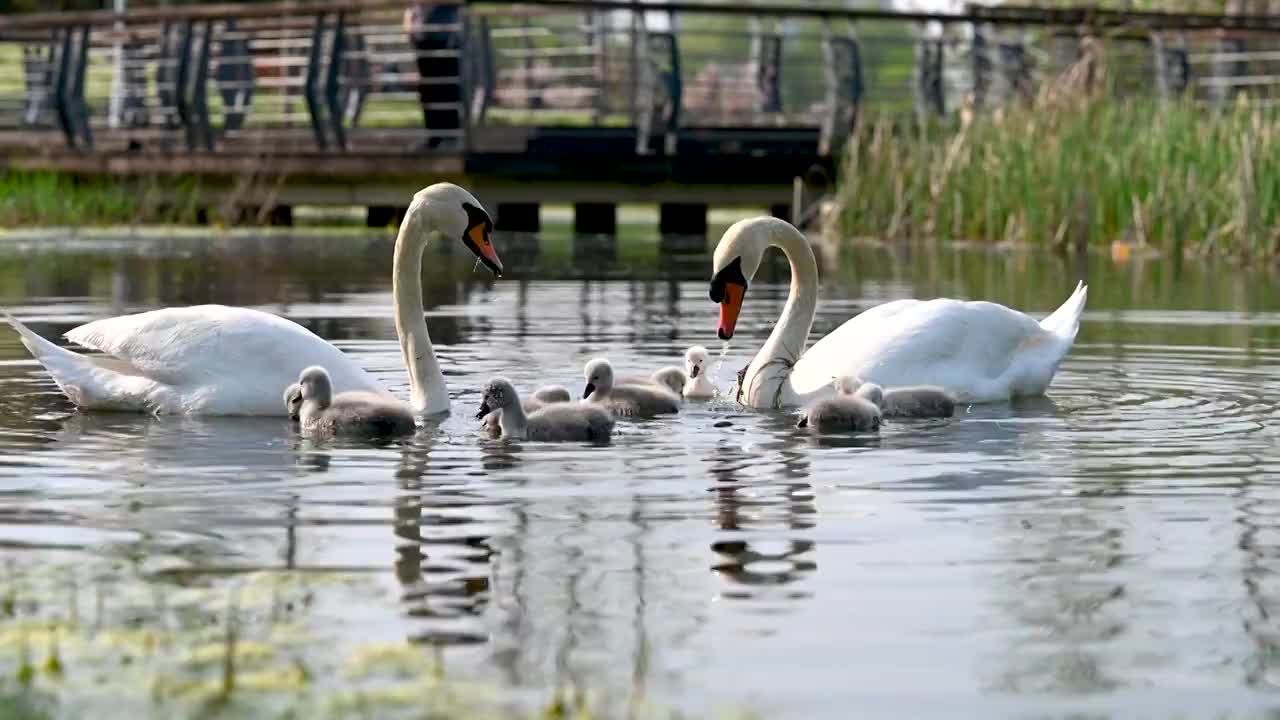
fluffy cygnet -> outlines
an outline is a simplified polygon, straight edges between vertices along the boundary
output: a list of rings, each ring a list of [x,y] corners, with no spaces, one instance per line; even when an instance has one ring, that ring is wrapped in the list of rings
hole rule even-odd
[[[538,389],[528,398],[522,401],[522,405],[526,412],[533,412],[543,407],[554,403],[569,402],[573,399],[571,393],[566,387],[559,385],[547,385]]]
[[[838,379],[835,384],[836,395],[814,401],[798,421],[797,427],[808,428],[811,433],[858,432],[875,431],[879,429],[882,416],[880,408],[874,398],[878,399],[879,386],[865,386],[861,388]]]
[[[302,389],[300,383],[293,383],[285,389],[283,398],[289,419],[298,422],[303,401],[302,396]]]
[[[649,383],[662,387],[677,395],[681,395],[687,380],[687,376],[684,370],[675,366],[666,366],[654,372],[649,379]],[[635,383],[619,382],[620,385]]]
[[[953,398],[940,388],[932,386],[908,386],[886,390],[874,383],[866,383],[858,384],[856,380],[847,377],[836,380],[837,392],[852,392],[874,403],[880,408],[884,418],[928,418],[951,417],[954,413],[956,404]]]
[[[303,370],[299,377],[300,398],[299,419],[303,432],[311,434],[351,436],[393,436],[413,433],[416,427],[413,412],[407,404],[362,391],[350,391],[333,395],[331,380],[326,370],[318,365]],[[287,406],[291,397],[287,390],[285,397]]]
[[[568,389],[559,385],[547,385],[535,391],[531,397],[522,400],[522,406],[526,414],[535,412],[551,404],[558,403],[567,403],[571,401],[572,397]],[[490,437],[496,438],[501,436],[501,429],[499,424],[500,412],[495,410],[482,418],[482,427]]]
[[[597,358],[587,363],[584,369],[586,384],[583,395],[585,402],[603,405],[615,415],[633,417],[648,417],[660,414],[679,413],[680,398],[668,390],[654,384],[638,385],[614,385],[613,369],[607,359]]]
[[[715,388],[710,381],[707,372],[710,359],[709,354],[705,347],[699,346],[692,346],[685,352],[685,367],[687,379],[682,388],[682,393],[685,398],[692,399],[709,399],[715,396]]]
[[[553,403],[527,415],[514,386],[504,378],[497,378],[487,383],[482,392],[482,400],[477,417],[485,419],[495,416],[499,437],[537,441],[579,441],[602,442],[610,438],[615,423],[612,417],[604,408],[584,403]]]

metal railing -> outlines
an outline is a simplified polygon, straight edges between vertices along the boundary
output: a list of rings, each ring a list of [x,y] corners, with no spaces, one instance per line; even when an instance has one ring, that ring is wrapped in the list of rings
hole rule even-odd
[[[119,17],[109,12],[69,12],[0,17],[0,100],[0,145],[49,148],[54,143],[77,152],[165,152],[261,154],[355,152],[372,155],[475,149],[479,130],[489,130],[483,150],[520,151],[520,126],[569,126],[633,132],[635,153],[673,153],[688,133],[810,131],[818,154],[836,153],[863,107],[939,116],[1028,97],[1046,80],[1084,57],[1091,43],[1104,45],[1115,92],[1170,97],[1185,94],[1214,105],[1245,98],[1269,103],[1280,97],[1280,18],[1061,10],[973,6],[961,15],[820,7],[569,0],[479,0],[421,11],[403,0],[325,0],[137,9]]]

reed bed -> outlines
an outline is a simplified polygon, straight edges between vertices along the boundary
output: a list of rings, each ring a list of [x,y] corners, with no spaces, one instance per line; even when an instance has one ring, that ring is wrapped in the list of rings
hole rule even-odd
[[[1275,258],[1280,250],[1280,111],[1239,103],[1217,113],[1188,101],[1114,97],[1097,65],[1077,67],[1030,99],[978,114],[966,109],[951,123],[925,123],[906,128],[887,116],[862,120],[843,166],[836,221],[843,236],[899,237],[1040,244],[1107,244],[1144,245],[1162,252],[1197,255],[1227,255],[1250,259]]]

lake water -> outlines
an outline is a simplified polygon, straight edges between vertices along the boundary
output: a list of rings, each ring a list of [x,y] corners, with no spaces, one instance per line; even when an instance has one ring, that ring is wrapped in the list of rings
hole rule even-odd
[[[405,443],[382,447],[301,441],[283,420],[158,418],[75,412],[6,326],[0,330],[0,703],[70,717],[172,717],[176,711],[314,707],[341,716],[420,715],[424,707],[544,710],[560,690],[582,690],[598,718],[747,712],[766,718],[1261,715],[1280,706],[1280,292],[1274,275],[1224,266],[948,250],[869,248],[825,254],[817,337],[873,304],[905,296],[987,298],[1039,315],[1054,309],[1083,277],[1091,292],[1078,341],[1044,399],[966,409],[950,421],[894,422],[877,435],[818,442],[795,430],[793,415],[747,411],[726,400],[690,405],[676,418],[625,424],[608,448],[507,443],[483,439],[474,418],[483,381],[501,373],[525,390],[551,381],[580,389],[583,362],[604,354],[623,372],[647,373],[700,343],[719,353],[706,250],[639,240],[589,243],[498,236],[509,276],[493,281],[462,252],[428,254],[428,326],[450,383],[454,414]],[[391,319],[390,238],[352,235],[213,239],[16,239],[0,242],[0,305],[49,338],[89,319],[171,305],[218,302],[278,311],[335,343],[404,397],[407,386]],[[787,269],[779,261],[761,271],[716,382],[726,392],[776,320],[786,291]]]

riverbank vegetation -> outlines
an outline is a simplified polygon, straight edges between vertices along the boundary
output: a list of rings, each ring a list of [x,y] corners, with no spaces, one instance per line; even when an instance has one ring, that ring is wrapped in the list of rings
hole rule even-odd
[[[1280,250],[1280,112],[1240,103],[1217,112],[1186,101],[1118,98],[1104,91],[1088,92],[1068,77],[1027,101],[980,113],[963,110],[953,124],[926,123],[908,130],[890,117],[865,118],[859,127],[843,167],[836,223],[842,235],[1064,245],[1098,243],[1127,247],[1142,246],[1176,254],[1275,257]]]
[[[147,178],[125,181],[113,177],[82,178],[60,173],[40,171],[32,172],[12,171],[0,174],[0,227],[55,226],[88,226],[150,224],[180,224],[196,222],[198,213],[196,182],[189,180]]]

